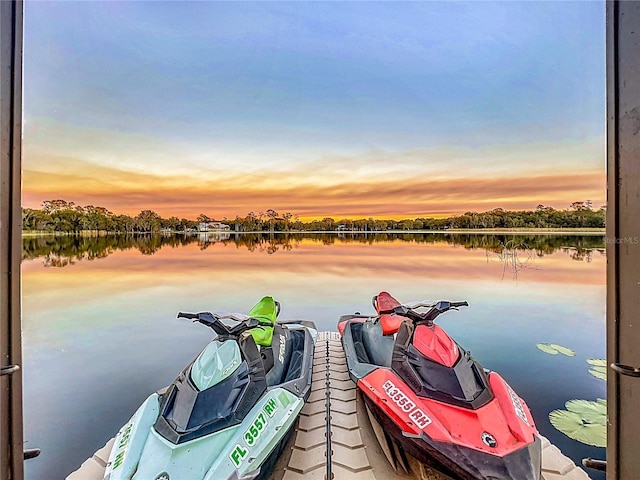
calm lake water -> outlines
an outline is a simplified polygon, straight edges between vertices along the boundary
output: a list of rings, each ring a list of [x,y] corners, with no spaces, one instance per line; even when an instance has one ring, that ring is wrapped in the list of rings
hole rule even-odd
[[[320,330],[335,330],[340,314],[372,312],[371,297],[384,289],[402,301],[426,299],[467,300],[471,307],[442,316],[439,323],[464,347],[470,350],[485,368],[498,371],[529,404],[539,430],[578,464],[583,457],[605,458],[605,450],[575,442],[554,429],[547,418],[550,411],[563,407],[566,400],[605,398],[605,382],[589,375],[586,359],[605,357],[605,273],[604,236],[534,235],[529,236],[426,234],[266,236],[222,234],[205,237],[57,237],[25,238],[22,268],[24,367],[24,407],[26,448],[42,448],[41,457],[25,462],[27,479],[62,479],[111,438],[150,393],[170,383],[178,373],[209,341],[213,333],[204,326],[175,318],[177,311],[225,310],[247,312],[263,295],[272,295],[282,304],[281,319],[302,318],[315,321]],[[542,341],[572,347],[577,356],[547,355],[535,347]],[[590,470],[592,478],[605,478]]]

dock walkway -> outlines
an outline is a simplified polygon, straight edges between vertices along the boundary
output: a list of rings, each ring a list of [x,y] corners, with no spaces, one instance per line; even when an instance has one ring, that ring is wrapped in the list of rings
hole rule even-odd
[[[350,380],[347,370],[346,361],[338,332],[320,332],[316,342],[311,393],[300,415],[296,432],[289,447],[277,463],[271,478],[275,480],[296,480],[304,478],[310,480],[322,480],[326,478],[328,457],[334,480],[391,480],[396,479],[453,480],[410,459],[410,469],[408,473],[400,468],[394,469],[384,456],[389,452],[384,452],[378,442],[355,384]],[[589,480],[588,475],[543,436],[542,467],[542,480]],[[102,480],[113,442],[112,438],[76,471],[68,476],[66,480]],[[326,422],[327,409],[330,413],[331,451],[327,457]],[[326,393],[328,385],[331,400],[327,406]]]

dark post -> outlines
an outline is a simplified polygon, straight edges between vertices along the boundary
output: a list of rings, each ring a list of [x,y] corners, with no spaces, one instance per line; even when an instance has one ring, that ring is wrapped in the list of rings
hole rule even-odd
[[[22,382],[21,366],[20,272],[21,248],[21,143],[22,89],[22,45],[23,1],[0,1],[0,61],[1,65],[0,86],[0,119],[1,141],[0,164],[0,480],[21,480],[23,476]]]
[[[638,413],[640,406],[640,368],[640,54],[640,2],[607,2],[607,198],[607,358],[612,367],[608,372],[608,408],[607,479],[640,479],[640,417]]]

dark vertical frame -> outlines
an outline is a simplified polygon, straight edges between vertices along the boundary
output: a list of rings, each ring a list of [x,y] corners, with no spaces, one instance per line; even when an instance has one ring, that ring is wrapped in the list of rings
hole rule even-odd
[[[618,283],[617,250],[614,246],[618,233],[617,222],[617,190],[615,186],[618,177],[617,168],[617,89],[615,85],[617,78],[617,60],[616,51],[617,23],[615,19],[617,14],[617,4],[610,0],[606,7],[606,74],[607,92],[606,96],[607,124],[607,212],[606,221],[607,229],[606,233],[607,283],[606,328],[607,360],[609,364],[616,362],[618,357],[617,340],[617,325],[618,311],[616,303],[616,291]],[[609,369],[607,385],[608,410],[607,441],[607,479],[615,479],[618,471],[618,454],[617,441],[614,436],[617,430],[618,414],[617,398],[618,394],[618,385],[616,374]]]
[[[640,367],[640,2],[608,2],[607,7],[607,216],[607,363]],[[640,414],[640,378],[619,373],[610,368],[607,388],[608,404],[607,479],[640,479]]]
[[[21,361],[20,276],[21,246],[21,158],[23,7],[23,1],[0,1],[0,122],[1,140],[0,163],[0,368],[0,450],[0,480],[18,480],[23,479],[22,375],[19,368]]]

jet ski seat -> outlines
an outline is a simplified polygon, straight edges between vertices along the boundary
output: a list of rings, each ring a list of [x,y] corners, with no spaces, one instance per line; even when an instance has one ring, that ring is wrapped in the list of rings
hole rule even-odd
[[[404,319],[403,317],[395,314],[381,314],[379,321],[382,327],[382,333],[385,335],[391,335],[396,334],[398,330]]]

